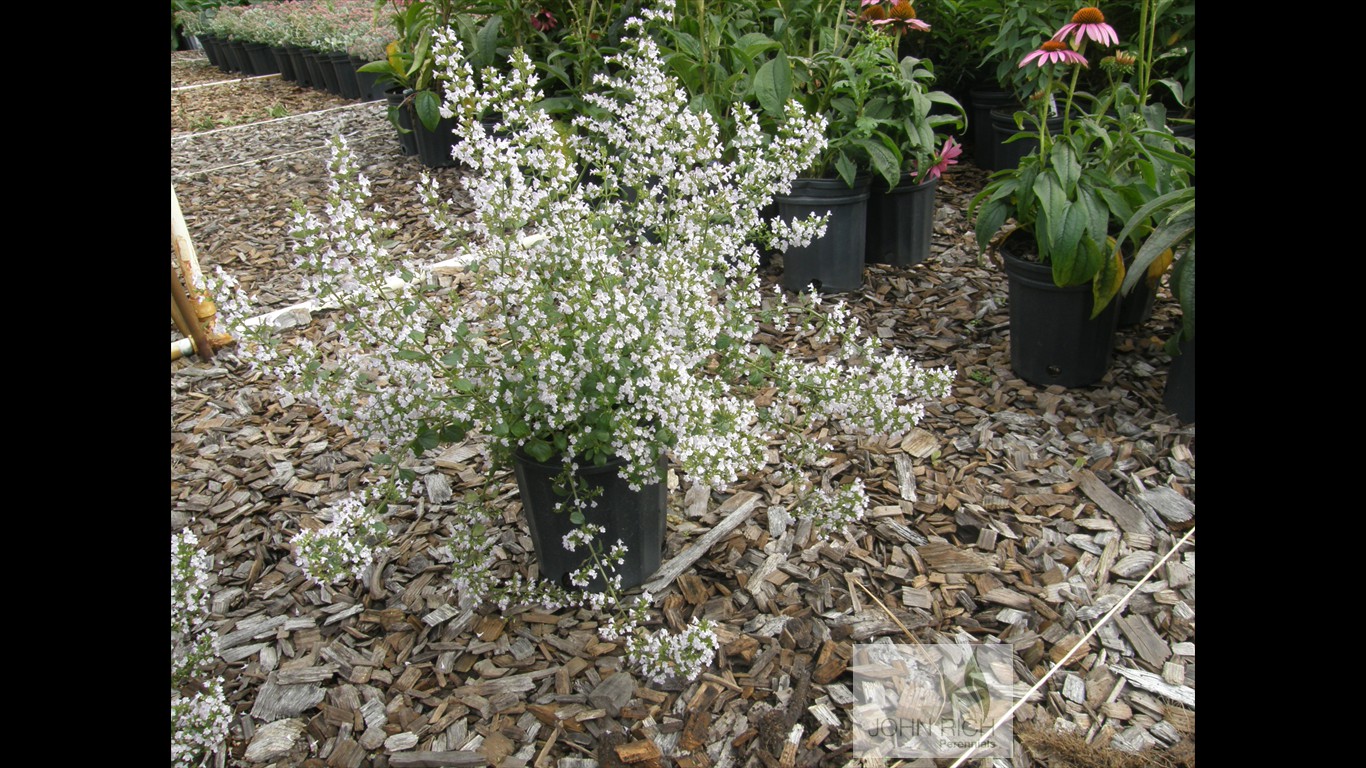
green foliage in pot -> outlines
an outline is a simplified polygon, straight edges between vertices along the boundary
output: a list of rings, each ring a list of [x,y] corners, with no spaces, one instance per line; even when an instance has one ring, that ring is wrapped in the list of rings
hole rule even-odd
[[[1150,227],[1150,231],[1135,255],[1131,270],[1125,279],[1123,289],[1126,293],[1154,266],[1161,268],[1161,261],[1173,252],[1179,251],[1181,255],[1175,258],[1171,271],[1170,286],[1182,309],[1182,323],[1180,331],[1167,342],[1168,353],[1175,354],[1180,341],[1194,341],[1196,333],[1195,268],[1195,188],[1191,186],[1173,190],[1154,199],[1136,211],[1126,224],[1120,235],[1121,239],[1145,227]]]
[[[991,14],[1000,12],[1000,0],[934,0],[922,2],[917,10],[921,19],[931,26],[931,34],[916,39],[922,44],[923,57],[934,61],[937,85],[947,92],[961,94],[981,85],[985,77],[991,76],[984,72],[982,63],[996,31],[989,21]]]
[[[1059,286],[1091,284],[1096,315],[1120,292],[1126,271],[1121,249],[1127,237],[1144,235],[1151,223],[1135,222],[1133,229],[1125,226],[1147,202],[1188,185],[1194,166],[1192,157],[1170,132],[1162,105],[1147,103],[1146,94],[1126,79],[1132,74],[1143,84],[1144,65],[1121,53],[1107,59],[1103,70],[1110,83],[1099,97],[1078,91],[1079,67],[1088,64],[1084,56],[1064,41],[1070,36],[1084,48],[1089,40],[1114,48],[1119,38],[1096,8],[1087,8],[1018,65],[1037,68],[1044,85],[1043,98],[1034,99],[1035,113],[1017,113],[1017,120],[1029,116],[1038,135],[1039,149],[1022,160],[1017,167],[997,172],[970,205],[979,245],[983,250],[1008,219],[1014,219],[1019,230],[1032,236],[1038,262],[1050,265],[1054,281]],[[1049,108],[1060,93],[1064,97],[1062,133],[1053,137],[1046,128]],[[1111,230],[1126,229],[1116,244],[1109,241]],[[1078,100],[1088,103],[1089,112],[1074,108]]]
[[[774,121],[782,118],[791,80],[779,81],[774,59],[782,50],[782,45],[760,29],[761,4],[755,0],[720,2],[716,0],[683,0],[676,9],[674,24],[654,24],[654,31],[663,51],[671,74],[681,82],[689,95],[694,110],[708,113],[718,124],[725,139],[734,137],[733,105],[742,102],[759,105],[765,115]]]
[[[385,48],[385,58],[362,65],[358,71],[376,74],[379,80],[406,91],[405,101],[410,100],[419,119],[428,130],[435,130],[440,120],[439,110],[441,95],[434,86],[433,34],[450,26],[457,13],[456,3],[449,0],[415,0],[405,5],[393,2],[390,19],[397,37]],[[389,108],[389,118],[399,128],[399,112],[404,105]],[[385,7],[384,0],[380,0],[376,7],[377,12]]]

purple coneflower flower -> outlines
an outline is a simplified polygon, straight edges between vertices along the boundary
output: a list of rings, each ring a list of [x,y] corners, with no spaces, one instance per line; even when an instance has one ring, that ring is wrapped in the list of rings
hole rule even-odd
[[[921,31],[930,31],[930,25],[918,19],[911,3],[905,0],[901,0],[894,4],[888,12],[886,18],[873,20],[871,23],[875,25],[892,25],[900,35],[908,31],[912,30]]]
[[[1116,31],[1106,22],[1103,13],[1096,7],[1086,7],[1078,11],[1072,18],[1071,23],[1064,25],[1051,39],[1056,42],[1064,39],[1071,33],[1075,32],[1072,44],[1077,47],[1085,37],[1104,45],[1117,46],[1119,43]]]
[[[961,148],[951,136],[946,141],[940,151],[937,162],[927,170],[927,175],[930,180],[939,178],[949,165],[958,164],[956,159],[962,152]],[[918,175],[913,172],[913,176]]]
[[[531,23],[533,27],[542,32],[547,32],[556,27],[558,23],[556,19],[550,11],[543,8],[532,16]]]
[[[1088,66],[1086,59],[1080,54],[1070,49],[1066,43],[1053,40],[1044,42],[1039,49],[1029,54],[1020,62],[1019,67],[1023,68],[1033,60],[1041,67],[1050,63],[1080,64],[1084,66]]]

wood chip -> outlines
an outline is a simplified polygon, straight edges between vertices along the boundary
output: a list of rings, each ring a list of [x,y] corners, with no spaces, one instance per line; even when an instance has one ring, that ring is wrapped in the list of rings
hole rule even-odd
[[[1167,683],[1158,675],[1144,671],[1117,666],[1112,666],[1112,670],[1128,679],[1131,684],[1143,689],[1160,695],[1193,709],[1195,705],[1195,689],[1183,685],[1175,686]]]
[[[390,755],[388,759],[391,768],[471,768],[488,765],[483,753],[475,751],[457,751],[435,752],[409,751]]]
[[[968,550],[958,548],[946,543],[932,542],[916,548],[916,552],[931,570],[946,573],[972,573],[989,571],[991,565],[986,559]]]
[[[1090,470],[1080,470],[1072,475],[1081,490],[1107,513],[1111,515],[1122,530],[1129,532],[1152,534],[1154,530],[1142,513],[1112,491]]]

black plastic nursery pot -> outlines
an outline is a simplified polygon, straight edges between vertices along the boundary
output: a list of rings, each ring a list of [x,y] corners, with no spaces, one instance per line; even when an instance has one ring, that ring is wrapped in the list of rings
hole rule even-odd
[[[929,255],[933,228],[935,195],[938,178],[920,184],[909,173],[905,173],[896,187],[886,191],[880,178],[872,182],[868,204],[865,262],[907,267],[924,262]]]
[[[1088,386],[1102,379],[1109,367],[1120,301],[1112,300],[1096,319],[1090,318],[1094,306],[1091,283],[1078,286],[1059,287],[1054,283],[1050,266],[1023,259],[1024,248],[1034,249],[1028,235],[1020,233],[1011,236],[1000,246],[1008,281],[1009,298],[1011,367],[1018,376],[1038,386],[1060,385],[1066,387]]]
[[[369,62],[356,57],[351,58],[353,67],[356,71],[357,83],[361,94],[358,98],[366,102],[386,99],[386,83],[380,80],[378,73],[366,72],[360,72],[359,68]]]
[[[1013,108],[1018,104],[1013,95],[1003,90],[991,89],[976,89],[969,92],[971,108],[971,125],[975,164],[986,170],[997,170],[996,161],[996,151],[997,141],[992,128],[991,112],[999,108]]]
[[[1192,423],[1196,421],[1195,404],[1195,376],[1196,362],[1195,339],[1179,341],[1179,354],[1172,359],[1163,396],[1163,404],[1184,423]]]
[[[1118,328],[1130,328],[1140,325],[1151,318],[1155,305],[1156,291],[1144,278],[1135,284],[1130,293],[1121,297],[1117,296],[1114,300],[1120,302],[1117,322]]]
[[[218,42],[216,38],[206,33],[201,33],[198,37],[203,48],[206,56],[212,65],[216,67],[222,68]]]
[[[310,87],[320,90],[326,90],[326,82],[324,78],[324,68],[331,69],[326,61],[320,59],[323,55],[310,49],[304,49],[303,54],[309,76]]]
[[[289,45],[285,48],[292,63],[295,75],[295,80],[301,87],[315,87],[313,77],[307,61],[305,49],[293,45]]]
[[[269,47],[265,45],[256,43],[248,43],[244,46],[251,63],[253,73],[257,76],[276,74],[280,72],[279,66]]]
[[[340,96],[341,92],[339,82],[335,68],[332,62],[332,55],[327,52],[315,52],[315,59],[318,64],[319,75],[324,89],[328,92]]]
[[[1014,119],[1015,110],[1007,108],[998,108],[991,111],[990,122],[994,138],[992,147],[994,154],[991,169],[998,170],[1017,167],[1022,159],[1039,148],[1037,129],[1031,128],[1032,124],[1026,120],[1024,132],[1034,132],[1035,138],[1025,138],[1009,143],[1005,142],[1023,130],[1016,127]],[[1059,115],[1047,119],[1047,129],[1050,135],[1057,135],[1061,133],[1064,119]]]
[[[271,46],[269,50],[276,63],[277,69],[280,73],[283,80],[292,81],[298,80],[294,68],[294,63],[287,50],[282,47]]]
[[[339,95],[348,99],[359,99],[361,95],[356,76],[356,72],[350,56],[345,53],[332,52],[328,56],[338,81]]]
[[[868,176],[859,176],[852,188],[841,179],[817,179],[799,178],[793,181],[790,194],[775,196],[783,220],[803,219],[812,214],[830,213],[825,234],[807,246],[789,248],[784,255],[783,288],[795,292],[806,291],[813,283],[822,292],[847,292],[861,290],[866,246],[868,203],[870,181]]]
[[[619,540],[625,543],[627,551],[625,563],[615,567],[622,578],[621,587],[625,589],[644,584],[660,567],[666,525],[667,491],[663,482],[652,484],[634,492],[619,475],[622,459],[600,466],[580,466],[578,474],[595,495],[596,505],[584,511],[586,521],[606,529],[594,546],[609,548]],[[591,556],[583,545],[570,552],[563,547],[564,536],[577,528],[570,520],[569,511],[558,508],[565,498],[557,493],[555,481],[564,468],[562,463],[543,464],[519,453],[514,455],[514,468],[524,513],[529,524],[542,578],[568,586],[568,575],[583,566]],[[598,578],[588,584],[591,591],[602,591],[606,585]],[[661,477],[666,467],[661,459]]]
[[[224,56],[224,72],[244,72],[243,60],[247,59],[246,54],[240,42],[232,40],[225,40],[220,42],[220,49]]]
[[[386,90],[385,95],[390,108],[398,108],[398,124],[400,129],[395,129],[400,145],[401,153],[404,157],[418,154],[418,148],[416,134],[413,130],[413,118],[411,105],[403,104],[404,96],[400,89],[394,89]]]
[[[455,142],[454,129],[456,124],[454,118],[443,118],[439,120],[435,131],[431,131],[413,114],[413,130],[416,137],[418,154],[423,164],[430,168],[439,168],[453,167],[458,164],[451,153]]]

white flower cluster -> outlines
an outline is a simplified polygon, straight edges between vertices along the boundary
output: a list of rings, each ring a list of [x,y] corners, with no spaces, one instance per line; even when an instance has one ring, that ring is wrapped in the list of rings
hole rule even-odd
[[[319,530],[306,529],[295,535],[290,543],[294,547],[296,562],[310,581],[318,585],[330,585],[346,579],[362,579],[366,568],[370,566],[387,540],[388,529],[382,518],[367,505],[376,495],[368,491],[363,491],[346,498],[330,507],[331,521]]]
[[[213,655],[216,633],[203,625],[209,617],[209,557],[198,545],[197,537],[189,529],[173,536],[171,542],[171,761],[177,768],[200,764],[226,739],[234,712],[226,701],[222,678],[210,680],[189,696],[179,695],[181,686],[196,687],[195,679],[204,674]]]
[[[850,526],[862,519],[868,503],[866,491],[861,478],[855,478],[851,483],[836,490],[829,490],[825,488],[806,489],[806,493],[799,494],[801,500],[797,511],[800,517],[810,517],[819,527],[836,535],[842,535],[848,532]]]
[[[628,660],[651,682],[661,684],[674,680],[691,681],[698,677],[713,661],[719,642],[710,621],[695,618],[679,632],[651,631],[645,627],[648,617],[648,608],[654,598],[647,590],[637,601],[599,628],[599,634],[604,640],[624,642]]]
[[[171,765],[175,768],[190,768],[197,765],[203,765],[207,759],[227,738],[234,713],[232,708],[226,701],[223,686],[223,678],[219,677],[205,684],[204,690],[188,697],[176,696],[171,701]]]
[[[210,558],[198,545],[198,539],[192,531],[187,529],[171,538],[171,622],[172,680],[174,685],[186,679],[211,657],[217,633],[201,625],[209,618],[210,604],[209,582]]]

